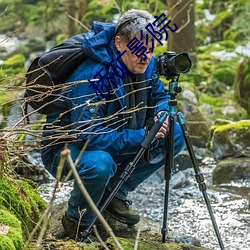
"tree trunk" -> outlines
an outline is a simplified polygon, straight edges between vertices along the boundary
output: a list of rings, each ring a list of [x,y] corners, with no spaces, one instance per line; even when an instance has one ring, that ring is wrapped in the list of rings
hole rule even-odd
[[[168,43],[168,50],[174,51],[178,53],[183,52],[188,52],[194,62],[196,58],[196,52],[195,54],[196,49],[195,28],[195,13],[194,8],[195,0],[167,0],[168,7],[169,11],[168,20],[170,20],[178,26],[178,30],[175,32],[169,32]]]
[[[83,0],[79,1],[79,7],[78,16],[79,20],[81,20],[87,12],[87,0]]]
[[[69,17],[70,15],[68,23],[68,32],[69,36],[72,36],[76,34],[76,23],[75,23],[76,21],[71,18],[77,19],[76,18],[76,5],[75,0],[69,0],[67,4],[68,11]]]

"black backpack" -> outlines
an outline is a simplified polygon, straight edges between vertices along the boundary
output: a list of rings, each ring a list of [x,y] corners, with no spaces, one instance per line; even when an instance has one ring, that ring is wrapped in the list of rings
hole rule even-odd
[[[51,109],[51,105],[53,101],[64,84],[66,80],[70,75],[86,58],[83,49],[82,44],[85,36],[84,34],[80,34],[70,38],[61,44],[53,48],[41,56],[36,58],[31,64],[26,74],[26,89],[24,94],[25,106],[25,112],[27,115],[28,105],[38,112],[42,114],[47,114]]]

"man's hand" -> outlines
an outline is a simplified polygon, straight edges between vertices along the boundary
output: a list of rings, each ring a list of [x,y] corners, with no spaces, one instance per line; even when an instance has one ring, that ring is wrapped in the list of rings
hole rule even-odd
[[[154,139],[165,138],[166,133],[168,132],[169,128],[168,115],[167,117],[163,123],[161,127],[157,133],[155,137],[156,138]],[[162,112],[163,112],[165,111],[160,111],[154,118],[155,122],[157,121],[160,116]]]

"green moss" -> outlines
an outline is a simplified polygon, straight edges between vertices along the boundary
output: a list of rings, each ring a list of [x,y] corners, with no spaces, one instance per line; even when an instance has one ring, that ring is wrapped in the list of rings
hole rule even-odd
[[[5,250],[16,250],[15,246],[12,240],[6,235],[1,235],[0,233],[0,249]]]
[[[232,40],[224,40],[217,43],[227,51],[230,52],[234,51],[237,45],[238,44],[234,41]]]
[[[15,180],[7,176],[3,176],[5,177],[0,179],[0,204],[13,213],[21,222],[23,232],[25,239],[29,233],[34,227],[35,223],[39,220],[40,216],[40,211],[45,209],[46,205],[45,201],[41,198],[36,190],[30,185],[26,182],[21,180]]]
[[[0,221],[6,225],[17,229],[20,230],[21,230],[21,224],[20,222],[16,217],[6,210],[0,209]]]
[[[209,104],[215,107],[222,107],[222,106],[224,102],[224,101],[223,97],[214,97],[207,95],[201,95],[199,98],[200,103],[204,103]]]
[[[2,224],[5,226],[9,226],[8,232],[5,236],[0,238],[0,249],[21,249],[23,245],[24,242],[22,234],[21,224],[19,220],[12,214],[9,211],[1,209],[0,212],[0,224]]]
[[[22,235],[22,231],[20,230],[21,231],[16,231],[16,229],[12,228],[11,228],[7,236],[11,239],[16,249],[21,249],[24,244],[23,236]]]
[[[221,125],[215,126],[214,134],[215,133],[223,132],[233,129],[241,130],[242,129],[249,128],[250,126],[250,121],[240,121],[238,122],[232,123],[224,125],[219,126]]]

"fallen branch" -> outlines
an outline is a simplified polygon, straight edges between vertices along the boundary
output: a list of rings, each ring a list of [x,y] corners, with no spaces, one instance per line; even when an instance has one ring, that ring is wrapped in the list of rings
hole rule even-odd
[[[107,232],[113,239],[116,246],[119,250],[124,250],[122,246],[120,244],[118,240],[114,234],[111,228],[106,221],[96,206],[85,187],[76,169],[73,161],[71,157],[71,154],[69,149],[64,149],[61,153],[61,158],[67,159],[68,162],[71,169],[73,173],[74,178],[77,183],[80,190],[84,196],[90,207],[97,216],[99,220],[102,224]]]

